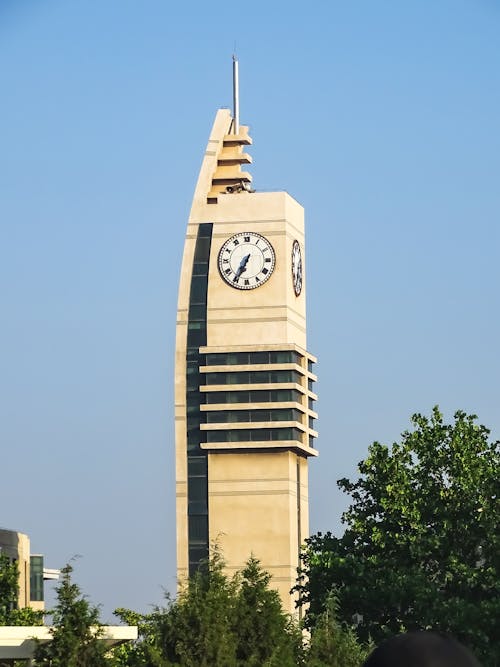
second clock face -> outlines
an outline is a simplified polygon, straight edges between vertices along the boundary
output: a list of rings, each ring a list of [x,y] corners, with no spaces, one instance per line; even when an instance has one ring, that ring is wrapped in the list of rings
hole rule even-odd
[[[218,261],[220,274],[228,284],[238,289],[253,289],[258,287],[269,279],[275,267],[275,255],[273,247],[267,239],[259,234],[250,232],[243,232],[230,237],[223,245],[219,252]]]
[[[292,248],[292,279],[295,295],[298,296],[300,295],[302,288],[303,277],[302,258],[301,254],[300,245],[298,241],[294,240]]]

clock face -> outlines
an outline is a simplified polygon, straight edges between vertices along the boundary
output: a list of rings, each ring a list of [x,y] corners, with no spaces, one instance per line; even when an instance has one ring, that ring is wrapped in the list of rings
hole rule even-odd
[[[243,232],[234,235],[225,242],[219,252],[218,260],[219,270],[223,279],[234,288],[247,290],[257,288],[269,279],[275,267],[275,255],[273,247],[265,237],[253,232]]]
[[[300,246],[299,242],[296,240],[294,240],[292,248],[292,279],[295,295],[299,296],[301,292],[303,279],[302,260]]]

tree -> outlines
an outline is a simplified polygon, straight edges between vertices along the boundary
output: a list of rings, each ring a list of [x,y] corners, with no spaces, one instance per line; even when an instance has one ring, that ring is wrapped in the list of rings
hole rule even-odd
[[[404,432],[401,441],[389,447],[376,442],[370,447],[367,459],[359,464],[360,477],[356,482],[340,479],[337,485],[351,497],[351,505],[342,517],[346,532],[340,537],[319,533],[309,539],[302,560],[301,578],[297,587],[304,603],[311,604],[307,622],[313,627],[325,606],[328,591],[334,589],[338,592],[340,618],[349,623],[355,614],[359,618],[358,635],[365,640],[370,636],[377,642],[398,631],[429,628],[451,634],[468,646],[488,665],[499,664],[498,623],[500,616],[500,536],[499,526],[500,442],[489,442],[489,429],[476,423],[476,416],[457,411],[452,424],[445,424],[436,406],[429,418],[416,413],[412,418],[413,430]]]
[[[110,664],[106,656],[106,647],[99,639],[102,633],[99,617],[99,609],[91,604],[81,593],[79,586],[71,581],[72,566],[68,564],[61,571],[61,582],[57,589],[57,604],[51,613],[53,618],[52,641],[44,644],[38,643],[33,662],[34,667],[106,667]]]
[[[297,626],[282,609],[278,594],[269,588],[270,576],[262,570],[258,561],[252,557],[243,570],[232,577],[226,575],[221,554],[215,549],[210,559],[186,584],[175,600],[167,596],[166,606],[140,618],[125,610],[117,610],[120,618],[139,625],[140,639],[135,645],[116,651],[115,667],[209,667],[215,665],[219,667],[296,667],[301,657],[301,635]]]
[[[270,587],[271,575],[261,568],[259,561],[252,556],[240,574],[240,578],[232,624],[233,630],[237,637],[237,665],[252,667],[260,667],[264,665],[296,665],[301,657],[302,640],[299,628],[283,610],[278,592]]]
[[[22,626],[41,625],[43,622],[43,612],[33,610],[29,607],[22,608],[18,608],[17,604],[19,591],[19,572],[17,562],[12,560],[4,553],[0,550],[0,626]]]
[[[364,646],[360,643],[354,627],[339,621],[339,606],[337,597],[332,590],[326,597],[325,608],[323,612],[319,614],[312,633],[307,653],[307,667],[359,667],[366,658],[373,648],[371,644]]]

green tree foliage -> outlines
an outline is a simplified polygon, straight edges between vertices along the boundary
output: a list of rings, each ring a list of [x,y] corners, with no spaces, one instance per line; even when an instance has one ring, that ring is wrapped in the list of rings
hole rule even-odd
[[[301,660],[301,635],[297,627],[283,611],[278,594],[269,588],[270,575],[264,572],[256,559],[251,558],[242,572],[230,578],[224,571],[224,564],[220,553],[215,551],[210,561],[193,576],[175,600],[167,598],[167,605],[139,619],[130,612],[119,610],[118,615],[125,621],[139,621],[140,639],[135,646],[124,647],[116,653],[116,667],[174,667],[244,667],[295,667]]]
[[[18,608],[17,604],[19,589],[19,574],[17,562],[13,561],[4,553],[0,551],[0,626],[22,626],[41,625],[43,622],[43,612],[36,611],[28,607],[24,608]]]
[[[73,569],[70,564],[61,570],[62,576],[61,581],[57,589],[57,604],[51,612],[53,619],[52,641],[44,644],[38,643],[33,663],[34,667],[105,667],[110,664],[106,656],[106,648],[99,638],[102,632],[99,620],[99,611],[97,607],[92,606],[82,594],[78,585],[72,582],[71,576]]]
[[[10,618],[13,610],[16,608],[19,588],[18,582],[19,574],[16,562],[11,562],[10,558],[4,553],[0,551],[0,626],[11,625]]]
[[[359,667],[367,657],[373,647],[370,642],[366,647],[360,643],[355,628],[339,621],[339,604],[335,594],[331,591],[326,598],[324,611],[318,615],[311,637],[307,653],[307,667]]]
[[[365,641],[370,635],[376,642],[398,631],[429,628],[451,634],[468,646],[488,665],[499,665],[498,620],[500,616],[500,535],[499,527],[500,442],[489,442],[489,430],[476,422],[476,416],[457,411],[452,424],[445,424],[437,406],[429,418],[416,413],[412,418],[413,430],[403,433],[401,441],[389,447],[376,442],[370,447],[367,459],[359,464],[361,476],[357,481],[339,480],[338,486],[351,497],[351,505],[342,517],[346,528],[342,537],[318,534],[310,538],[303,556],[303,576],[298,585],[303,601],[310,603],[309,624],[313,627],[325,606],[327,592],[334,589],[338,592],[340,617],[349,623],[354,615],[363,616],[357,632]]]

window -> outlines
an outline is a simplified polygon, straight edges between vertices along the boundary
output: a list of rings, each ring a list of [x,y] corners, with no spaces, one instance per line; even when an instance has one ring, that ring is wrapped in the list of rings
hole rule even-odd
[[[208,542],[208,523],[206,515],[191,515],[188,518],[189,544],[195,545],[201,543],[202,545],[206,542]]]
[[[208,443],[221,442],[251,442],[274,441],[296,440],[302,443],[302,433],[299,429],[292,427],[269,429],[271,428],[253,429],[242,429],[223,431],[208,431],[204,432]]]
[[[38,556],[34,555],[30,557],[30,601],[44,601],[43,575],[43,556]]]
[[[191,575],[198,569],[200,562],[208,557],[208,482],[206,453],[200,449],[201,434],[199,428],[200,416],[200,403],[203,399],[199,391],[200,379],[199,367],[200,363],[199,347],[206,344],[206,308],[209,261],[213,225],[209,223],[201,223],[198,228],[193,269],[191,280],[188,319],[186,362],[187,448],[188,483],[187,487],[188,503],[188,545],[189,571]]]
[[[302,376],[296,371],[284,370],[282,371],[252,371],[230,372],[218,372],[205,374],[205,381],[207,385],[226,384],[256,384],[292,382],[300,384]]]
[[[300,365],[302,356],[294,351],[259,351],[257,352],[241,352],[219,353],[207,353],[205,359],[206,365],[235,365],[264,364],[272,364],[295,363]]]
[[[275,421],[301,421],[302,414],[299,410],[291,409],[280,409],[260,410],[262,409],[248,410],[218,411],[202,413],[206,416],[206,423],[264,422]]]
[[[222,392],[224,391],[208,392],[201,394],[203,402],[207,404],[243,403],[286,402],[296,402],[301,403],[302,399],[302,394],[298,391],[294,389],[281,389],[277,390],[259,390]]]
[[[193,456],[189,457],[188,464],[188,478],[199,477],[203,477],[207,475],[207,460],[206,456]]]

